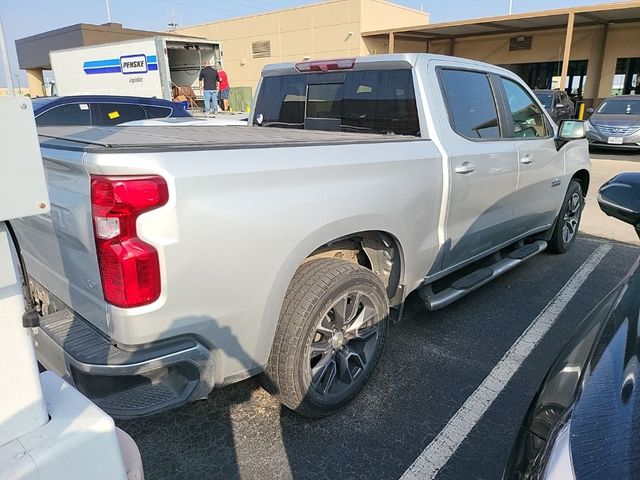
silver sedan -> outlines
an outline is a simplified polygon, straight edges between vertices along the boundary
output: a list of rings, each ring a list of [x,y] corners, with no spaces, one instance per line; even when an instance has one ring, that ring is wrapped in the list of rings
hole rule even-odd
[[[640,96],[634,95],[626,95],[607,98],[601,104],[593,113],[585,125],[590,146],[627,149],[640,149]]]

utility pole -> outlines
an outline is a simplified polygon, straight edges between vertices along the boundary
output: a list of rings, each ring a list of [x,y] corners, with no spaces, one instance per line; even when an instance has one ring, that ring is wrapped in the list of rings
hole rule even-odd
[[[510,0],[509,3],[509,12],[508,12],[510,16],[512,14],[513,0]]]
[[[18,87],[19,95],[22,96],[21,86],[19,76],[19,74],[15,74],[14,76],[15,76]]]
[[[172,7],[169,16],[170,14],[170,20],[168,24],[169,30],[174,31],[177,27],[181,22],[181,16],[179,12],[180,11],[177,11],[175,7]]]
[[[105,0],[105,1],[107,16],[108,23],[112,23],[110,8],[109,0]]]
[[[0,17],[0,54],[1,54],[3,63],[5,78],[7,82],[8,92],[8,96],[15,96],[14,86],[12,76],[6,44],[2,22],[2,20]]]

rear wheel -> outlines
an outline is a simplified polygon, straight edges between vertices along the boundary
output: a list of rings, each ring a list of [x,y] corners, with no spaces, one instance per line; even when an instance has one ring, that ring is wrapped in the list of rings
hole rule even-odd
[[[551,252],[558,253],[564,253],[568,251],[574,243],[577,236],[581,218],[582,211],[584,207],[584,199],[582,189],[580,183],[575,180],[571,180],[561,208],[556,221],[551,239],[550,239],[548,248]]]
[[[263,382],[267,388],[287,407],[305,416],[315,418],[331,415],[344,406],[357,395],[368,381],[382,352],[388,329],[388,301],[384,287],[375,274],[362,266],[336,259],[317,259],[304,264],[297,271],[287,292]]]

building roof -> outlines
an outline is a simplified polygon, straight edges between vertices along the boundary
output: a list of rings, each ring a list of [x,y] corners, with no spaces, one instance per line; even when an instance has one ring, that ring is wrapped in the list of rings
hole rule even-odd
[[[41,68],[50,69],[49,56],[49,51],[123,41],[155,36],[179,36],[169,32],[159,32],[126,28],[118,23],[108,23],[100,25],[80,23],[15,40],[19,65],[20,69]],[[178,35],[182,38],[186,35]]]
[[[572,12],[575,16],[574,27],[602,24],[637,22],[640,18],[640,1],[628,1],[630,2],[610,3],[578,7],[557,9],[468,20],[430,24],[422,26],[362,32],[362,36],[371,36],[394,33],[430,40],[513,33],[525,31],[565,28],[567,24],[567,18]]]

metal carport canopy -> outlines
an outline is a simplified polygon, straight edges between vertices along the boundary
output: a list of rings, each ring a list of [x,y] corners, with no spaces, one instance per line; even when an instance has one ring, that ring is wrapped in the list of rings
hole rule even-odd
[[[483,18],[475,20],[467,20],[401,28],[362,32],[362,36],[375,36],[393,34],[398,36],[418,38],[427,40],[446,39],[498,34],[562,28],[567,27],[568,19],[573,14],[575,20],[574,27],[602,24],[635,22],[640,20],[640,1],[613,3],[542,11]]]

